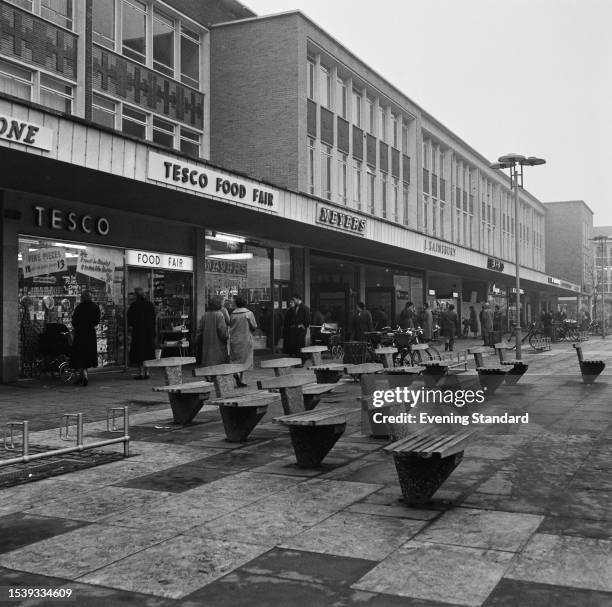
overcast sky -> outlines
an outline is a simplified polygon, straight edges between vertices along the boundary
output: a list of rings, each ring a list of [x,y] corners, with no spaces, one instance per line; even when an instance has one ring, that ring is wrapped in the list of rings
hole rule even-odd
[[[244,0],[243,4],[260,15],[299,9],[366,63],[492,162],[508,152],[544,157],[548,164],[525,169],[525,187],[542,201],[584,200],[595,213],[594,225],[612,225],[612,0],[374,0]]]

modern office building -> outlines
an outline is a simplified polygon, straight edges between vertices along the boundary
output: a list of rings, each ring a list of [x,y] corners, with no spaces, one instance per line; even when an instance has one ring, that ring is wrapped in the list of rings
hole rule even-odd
[[[551,275],[563,281],[567,281],[581,286],[581,293],[576,296],[560,296],[557,301],[560,310],[573,317],[582,311],[590,311],[592,306],[592,296],[596,286],[597,276],[594,270],[593,251],[593,212],[583,200],[572,201],[546,202],[546,268]]]
[[[68,323],[81,291],[88,287],[104,313],[97,333],[100,366],[123,366],[127,360],[126,309],[136,286],[143,286],[159,308],[158,340],[168,353],[191,349],[209,296],[245,294],[271,344],[279,338],[281,317],[292,291],[301,291],[313,307],[324,308],[347,330],[351,311],[358,299],[383,308],[393,318],[408,301],[462,304],[496,300],[512,314],[513,254],[513,213],[507,177],[491,169],[481,156],[298,12],[260,19],[236,1],[74,0],[0,0],[0,199],[2,230],[2,361],[0,379],[5,382],[34,372],[38,334],[51,322]],[[551,282],[545,271],[544,206],[526,192],[521,192],[520,230],[526,314],[531,317],[544,303],[579,290],[579,285]]]
[[[606,329],[607,334],[612,328],[612,226],[594,226],[593,231],[593,239],[591,248],[592,262],[590,274],[593,286],[592,307],[592,317],[599,322],[605,317]]]

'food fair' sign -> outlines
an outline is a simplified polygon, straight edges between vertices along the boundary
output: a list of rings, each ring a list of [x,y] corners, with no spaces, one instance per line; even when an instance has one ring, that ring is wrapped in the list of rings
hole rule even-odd
[[[269,211],[278,212],[278,192],[261,184],[240,179],[228,174],[212,170],[205,166],[188,163],[161,155],[154,152],[149,152],[147,175],[149,179],[194,192],[221,199],[239,203]]]

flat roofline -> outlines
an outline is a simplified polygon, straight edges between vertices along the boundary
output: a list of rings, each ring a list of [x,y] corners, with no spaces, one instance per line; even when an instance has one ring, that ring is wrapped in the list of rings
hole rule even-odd
[[[239,20],[225,22],[211,25],[210,29],[240,25],[257,21],[269,20],[294,15],[302,18],[345,52],[351,57],[370,71],[386,85],[415,108],[420,111],[425,118],[450,136],[467,151],[473,155],[489,168],[491,161],[485,157],[463,139],[456,134],[403,92],[377,71],[372,68],[364,61],[336,38],[325,30],[300,10],[297,9]],[[533,202],[542,205],[541,201],[527,190],[521,190]],[[501,171],[489,169],[495,173],[503,176],[506,182],[510,181],[509,177]],[[421,128],[427,128],[422,124]]]
[[[586,207],[589,212],[594,215],[594,213],[592,209],[582,200],[568,200],[566,201],[550,201],[544,202],[542,203],[546,206],[551,205],[574,204],[581,204]]]

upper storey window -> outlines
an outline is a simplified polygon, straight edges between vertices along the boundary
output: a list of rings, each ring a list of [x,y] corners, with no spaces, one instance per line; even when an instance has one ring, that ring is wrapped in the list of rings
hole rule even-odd
[[[194,88],[200,88],[200,60],[201,38],[199,33],[183,25],[176,19],[151,7],[147,4],[138,0],[96,0],[93,4],[93,37],[95,42],[110,49]]]
[[[38,15],[56,24],[68,29],[72,29],[73,21],[73,0],[11,0],[13,4]]]

